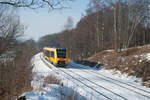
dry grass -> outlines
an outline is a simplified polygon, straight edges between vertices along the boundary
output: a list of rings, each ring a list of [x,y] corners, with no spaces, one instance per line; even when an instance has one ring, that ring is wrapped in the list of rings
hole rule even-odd
[[[142,78],[144,83],[142,84],[148,87],[150,87],[150,62],[145,62],[143,65],[143,73]]]
[[[106,69],[115,69],[119,70],[123,73],[127,73],[129,75],[133,75],[137,77],[142,77],[143,81],[143,82],[148,81],[150,80],[150,68],[150,64],[147,63],[150,63],[146,61],[146,56],[144,56],[144,54],[149,53],[150,53],[150,45],[144,45],[146,46],[137,47],[133,47],[126,50],[122,50],[122,51],[118,53],[113,50],[109,51],[108,50],[100,52],[87,59],[87,60],[92,61],[98,61],[103,65],[104,65]]]
[[[75,91],[75,89],[70,89],[67,87],[63,86],[63,85],[60,79],[55,75],[50,75],[48,76],[44,79],[43,86],[44,87],[49,84],[56,84],[61,85],[59,89],[58,87],[58,90],[55,91],[57,91],[56,94],[57,96],[59,93],[60,99],[61,100],[65,100],[63,99],[68,100],[79,100],[78,97],[80,94]],[[85,97],[82,96],[81,100],[86,100]],[[68,94],[66,91],[66,89],[72,90],[71,91],[70,90]],[[64,87],[66,88],[63,88]]]
[[[81,94],[75,91],[77,90],[73,89],[70,88],[66,87],[65,87],[65,89],[61,88],[59,90],[60,95],[61,99],[59,100],[87,100],[85,97],[80,95]],[[66,88],[70,90],[72,91],[67,91],[70,93],[67,93]]]
[[[44,79],[43,86],[44,87],[48,84],[57,84],[62,85],[62,84],[61,80],[56,76],[54,75],[50,75],[48,76]]]

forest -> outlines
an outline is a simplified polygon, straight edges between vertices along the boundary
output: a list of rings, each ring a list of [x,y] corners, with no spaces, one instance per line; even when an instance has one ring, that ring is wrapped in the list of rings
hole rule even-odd
[[[69,17],[65,25],[64,24],[65,29],[61,32],[44,36],[39,39],[38,42],[40,48],[42,48],[45,46],[54,47],[58,47],[67,48],[69,52],[69,57],[74,60],[81,60],[84,58],[90,57],[92,55],[98,52],[108,49],[115,49],[116,52],[120,52],[121,49],[132,47],[141,46],[150,43],[150,36],[149,32],[150,28],[149,16],[150,18],[149,5],[150,1],[148,0],[118,0],[114,1],[108,0],[90,0],[90,1],[86,10],[86,14],[82,15],[81,19],[74,28],[73,25],[73,19]],[[46,41],[50,41],[48,45]]]

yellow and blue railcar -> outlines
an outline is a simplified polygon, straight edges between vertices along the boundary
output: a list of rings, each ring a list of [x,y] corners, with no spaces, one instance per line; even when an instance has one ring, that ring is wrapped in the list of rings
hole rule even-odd
[[[67,65],[68,63],[68,53],[66,49],[64,48],[43,48],[43,55],[45,58],[46,59],[52,63],[53,64],[57,66],[63,66],[63,67]]]

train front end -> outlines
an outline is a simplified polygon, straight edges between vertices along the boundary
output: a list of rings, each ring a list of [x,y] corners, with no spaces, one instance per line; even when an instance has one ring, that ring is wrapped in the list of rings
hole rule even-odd
[[[66,49],[62,48],[57,48],[56,50],[57,62],[57,66],[65,67],[68,63],[68,53]]]

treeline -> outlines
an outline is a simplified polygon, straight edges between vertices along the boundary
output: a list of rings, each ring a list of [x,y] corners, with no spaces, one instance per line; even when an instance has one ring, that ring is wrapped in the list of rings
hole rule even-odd
[[[36,53],[36,44],[34,40],[21,41],[21,38],[24,32],[24,27],[20,22],[19,16],[17,14],[15,10],[8,6],[2,5],[0,7],[0,99],[3,100],[14,100],[24,92],[27,91],[31,90],[32,70],[31,60],[32,56]]]
[[[149,4],[150,4],[149,0],[118,0],[115,2],[111,0],[90,0],[88,7],[86,11],[86,15],[82,17],[80,21],[77,23],[76,28],[74,28],[70,29],[70,27],[57,35],[59,35],[57,41],[59,41],[60,46],[68,49],[70,58],[74,59],[75,60],[81,60],[86,57],[88,57],[92,55],[97,52],[107,49],[115,49],[117,53],[118,52],[123,48],[133,47],[150,43],[150,21],[149,16],[150,18]]]
[[[38,45],[40,48],[41,49],[45,47],[60,47],[60,43],[57,41],[59,37],[58,38],[58,34],[51,34],[53,35],[49,34],[51,35],[46,35],[42,37],[38,40]]]

